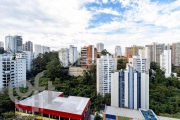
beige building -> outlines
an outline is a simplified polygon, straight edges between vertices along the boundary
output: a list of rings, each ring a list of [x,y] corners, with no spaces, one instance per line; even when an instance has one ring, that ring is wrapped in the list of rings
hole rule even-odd
[[[85,69],[80,67],[69,67],[69,75],[72,76],[83,76],[83,71],[87,69]]]
[[[178,43],[173,43],[172,46],[172,64],[174,64],[176,66],[180,66],[180,42],[176,42]]]

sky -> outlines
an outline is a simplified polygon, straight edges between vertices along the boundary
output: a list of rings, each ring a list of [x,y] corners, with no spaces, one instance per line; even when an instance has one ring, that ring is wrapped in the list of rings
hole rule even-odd
[[[78,47],[79,51],[81,47],[89,45],[95,45],[100,42],[104,43],[105,47],[112,55],[115,51],[115,46],[119,45],[123,48],[123,53],[125,52],[124,48],[133,45],[140,45],[151,44],[152,42],[165,43],[179,42],[180,36],[180,0],[0,0],[0,41],[4,41],[6,35],[18,35],[22,36],[24,42],[29,40],[36,44],[46,45],[51,47],[51,50],[58,50],[64,47],[69,47],[69,45],[74,45]]]

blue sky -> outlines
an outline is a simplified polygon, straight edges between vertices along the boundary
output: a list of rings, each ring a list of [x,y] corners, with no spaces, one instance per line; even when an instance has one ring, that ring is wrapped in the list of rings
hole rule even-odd
[[[40,44],[50,46],[54,50],[58,50],[63,47],[68,47],[71,43],[79,48],[91,44],[95,45],[100,42],[104,43],[106,49],[112,53],[114,53],[115,46],[118,45],[122,46],[124,53],[124,48],[128,46],[135,45],[141,45],[150,44],[153,42],[166,43],[179,42],[180,34],[180,0],[33,0],[29,1],[19,0],[0,0],[0,41],[4,41],[5,35],[19,35],[23,36],[24,42],[30,40],[36,44]]]

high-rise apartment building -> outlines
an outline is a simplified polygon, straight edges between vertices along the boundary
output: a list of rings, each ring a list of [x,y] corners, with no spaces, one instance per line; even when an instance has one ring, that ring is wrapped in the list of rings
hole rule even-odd
[[[40,53],[43,54],[47,52],[50,52],[50,48],[46,46],[42,46],[37,44],[34,44],[34,57],[36,58]]]
[[[87,61],[87,47],[85,46],[81,48],[80,59],[80,63],[81,67],[85,67],[86,69]]]
[[[35,59],[39,54],[40,52],[41,54],[41,45],[34,44],[34,51]]]
[[[129,58],[129,62],[130,63],[126,64],[132,67],[136,70],[140,72],[146,72],[144,71],[148,72],[150,68],[150,64],[148,60],[140,55],[141,56],[134,56],[131,58]]]
[[[160,67],[160,56],[163,52],[165,48],[165,44],[163,43],[164,44],[159,44],[154,42],[154,43],[150,45],[146,45],[146,47],[148,47],[150,51],[150,62],[156,62],[158,66],[159,65]]]
[[[97,43],[96,47],[97,49],[98,54],[99,53],[103,51],[104,49],[104,44],[102,43]]]
[[[32,62],[34,58],[34,53],[33,53],[30,51],[24,51],[21,53],[16,53],[16,57],[18,58],[22,58],[26,59],[26,71],[31,71],[32,69]]]
[[[160,69],[164,71],[165,71],[165,75],[166,77],[170,77],[172,72],[172,67],[171,54],[171,50],[164,50],[164,51],[160,56]]]
[[[21,53],[23,50],[23,44],[22,37],[20,36],[16,36],[18,35],[14,36],[15,42],[16,40],[17,49],[16,53]]]
[[[76,62],[78,58],[78,54],[77,47],[76,47],[72,45],[70,45],[69,50],[69,61],[71,65]]]
[[[16,53],[17,51],[17,43],[14,38],[15,37],[8,35],[10,36],[6,36],[5,39],[5,49],[7,52]]]
[[[27,41],[24,45],[23,43],[23,51],[29,51],[33,52],[33,43],[31,41]]]
[[[0,47],[3,47],[4,49],[4,42],[2,41],[0,41]]]
[[[172,46],[172,64],[175,66],[180,66],[180,42],[176,42],[178,43],[173,43]]]
[[[145,109],[149,109],[149,74],[145,72],[141,72],[137,71],[132,67],[128,66],[128,69],[117,72],[111,73],[111,106],[124,108],[125,107],[126,107],[130,109],[138,109],[140,108]]]
[[[13,59],[13,54],[0,54],[0,69],[2,72],[0,74],[0,89],[4,88],[2,87],[6,87],[10,84],[8,83],[11,82],[13,88],[18,86],[25,87],[26,87],[26,59],[22,58],[19,58]]]
[[[87,46],[81,48],[81,52],[80,63],[81,67],[85,68],[89,68],[93,65],[91,64],[95,64],[97,56],[97,49],[93,47],[95,46],[91,45],[88,45],[90,46],[85,47]]]
[[[97,93],[99,93],[104,96],[107,93],[111,93],[111,73],[115,71],[117,68],[117,60],[118,59],[114,58],[108,54],[105,56],[101,56],[101,58],[97,58]]]
[[[121,46],[116,46],[115,49],[115,57],[119,56],[117,55],[122,55],[122,51]]]
[[[59,58],[59,59],[63,67],[68,67],[69,65],[69,50],[66,48],[61,48],[60,52],[59,50],[59,56],[58,54]]]
[[[130,60],[128,59],[133,57],[131,56],[137,56],[139,53],[139,49],[142,49],[144,47],[140,46],[133,45],[132,47],[126,47],[125,50],[127,60]]]
[[[5,37],[5,50],[9,51],[7,52],[16,53],[21,53],[23,50],[23,46],[22,41],[23,41],[21,36],[16,36],[18,35],[14,36],[9,36],[11,35]]]

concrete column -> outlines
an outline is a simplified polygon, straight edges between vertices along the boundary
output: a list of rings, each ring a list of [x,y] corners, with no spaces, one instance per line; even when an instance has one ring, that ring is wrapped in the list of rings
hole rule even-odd
[[[60,116],[59,115],[59,120],[60,120]]]
[[[49,113],[49,117],[50,119],[50,115]]]
[[[26,109],[26,113],[27,115],[27,111]]]

